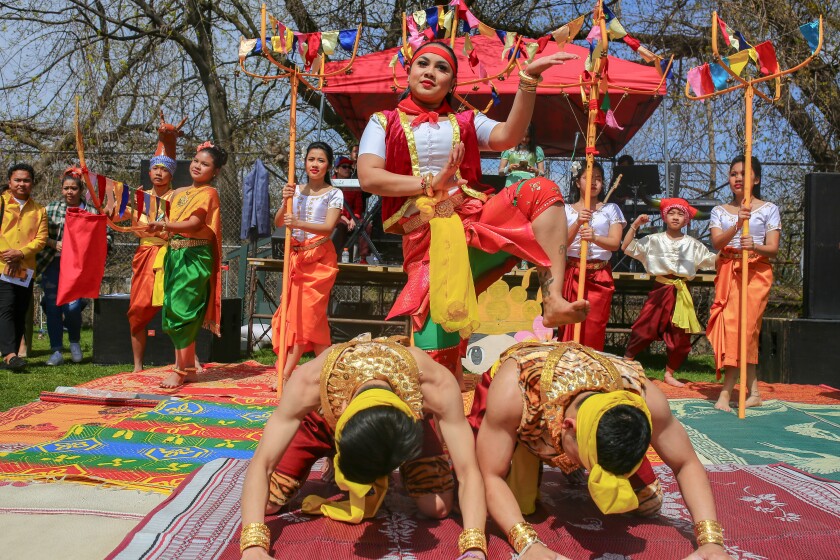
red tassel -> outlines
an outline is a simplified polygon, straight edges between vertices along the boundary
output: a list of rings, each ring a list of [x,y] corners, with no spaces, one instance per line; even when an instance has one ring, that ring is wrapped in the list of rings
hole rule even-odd
[[[597,99],[591,99],[589,102],[589,110],[595,110],[599,109],[599,104]]]
[[[585,154],[587,155],[591,154],[593,155],[597,155],[600,153],[599,152],[596,147],[587,147],[585,150]]]

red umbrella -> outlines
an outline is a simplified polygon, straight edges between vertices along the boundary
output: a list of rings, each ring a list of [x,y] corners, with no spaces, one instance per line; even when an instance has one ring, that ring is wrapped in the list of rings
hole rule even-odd
[[[583,73],[588,49],[568,43],[564,51],[577,54],[579,58],[554,67],[544,74],[544,81],[539,89],[533,119],[537,143],[547,155],[568,155],[572,151],[576,132],[581,132],[584,139],[587,119],[579,88],[575,85],[562,90],[545,86],[556,84],[577,84]],[[600,128],[597,146],[601,157],[610,157],[620,152],[656,109],[666,92],[666,85],[656,68],[610,56],[608,64],[609,92],[616,120],[623,129]],[[394,108],[401,89],[395,89],[394,70],[388,66],[398,49],[395,48],[358,57],[349,73],[329,78],[323,90],[332,106],[356,136],[360,137],[371,114],[377,111]],[[476,53],[487,69],[488,74],[493,75],[505,69],[506,61],[501,59],[502,45],[498,39],[478,35],[470,38]],[[509,79],[494,82],[501,101],[490,109],[487,116],[499,120],[506,119],[518,87],[516,68]],[[484,109],[491,98],[490,86],[486,84],[458,86],[457,92],[477,108]],[[459,37],[454,44],[459,66],[458,83],[464,83],[478,78],[478,67],[470,68],[467,56],[463,54],[464,37]],[[406,86],[406,73],[397,62],[396,75],[400,86]],[[557,44],[550,40],[540,56],[547,56],[557,51]],[[344,62],[327,63],[327,72],[340,67]],[[578,142],[578,154],[582,154],[583,142]]]

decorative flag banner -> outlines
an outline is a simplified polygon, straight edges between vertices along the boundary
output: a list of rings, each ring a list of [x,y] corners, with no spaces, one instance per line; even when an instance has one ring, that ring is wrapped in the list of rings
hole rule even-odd
[[[497,33],[495,29],[490,27],[483,23],[479,22],[478,29],[479,34],[486,36],[491,38],[498,37]]]
[[[439,11],[437,6],[425,9],[424,11],[425,15],[425,21],[427,25],[431,28],[434,33],[438,33],[438,13]]]
[[[751,50],[740,51],[728,57],[723,57],[724,62],[740,77],[746,65],[753,56]]]
[[[606,111],[605,123],[607,127],[623,131],[624,127],[620,126],[617,121],[611,108]]]
[[[572,41],[580,31],[584,23],[586,15],[582,15],[574,20],[562,26],[553,32],[551,34],[555,41],[558,45],[558,49],[562,49],[566,43]]]
[[[768,75],[776,73],[779,69],[778,61],[774,47],[769,41],[764,41],[753,48],[758,57],[759,68],[762,75]]]
[[[423,10],[419,10],[414,12],[411,16],[417,26],[423,26],[426,22],[426,12]]]
[[[816,51],[819,41],[819,21],[815,19],[815,21],[801,25],[799,29],[809,46],[812,52]]]
[[[712,81],[708,63],[690,69],[687,74],[687,81],[697,97],[700,97],[708,94],[714,92],[714,83]]]
[[[321,49],[323,53],[328,56],[333,55],[338,44],[339,31],[330,31],[328,32],[321,32]]]
[[[745,50],[751,48],[752,46],[743,36],[740,31],[736,31],[735,34],[738,39],[739,46],[738,47],[739,51]]]
[[[276,36],[266,37],[266,42],[274,52],[286,54],[297,52],[308,68],[319,55],[331,56],[339,45],[346,52],[352,52],[358,33],[357,29],[338,30],[305,34],[292,31],[270,15],[272,25],[272,29],[276,29]],[[248,39],[240,38],[239,54],[240,60],[250,55],[259,54],[262,50],[261,39]]]
[[[243,36],[240,40],[239,51],[239,56],[240,60],[242,60],[251,54],[257,52],[256,47],[259,40],[257,39],[245,39]]]
[[[725,89],[727,80],[729,76],[725,69],[719,64],[715,62],[708,64],[715,91]]]
[[[591,44],[599,39],[600,39],[600,30],[599,26],[593,26],[585,39]]]
[[[734,31],[730,29],[724,21],[718,16],[718,21],[720,29],[724,39],[725,43],[733,49],[740,50],[740,41],[736,36]]]

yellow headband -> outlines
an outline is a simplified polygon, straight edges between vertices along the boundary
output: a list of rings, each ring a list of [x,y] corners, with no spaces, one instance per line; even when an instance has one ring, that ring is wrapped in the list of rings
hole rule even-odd
[[[364,391],[352,399],[338,420],[335,431],[336,453],[334,459],[335,481],[339,488],[349,493],[349,500],[342,502],[330,502],[318,496],[312,495],[305,498],[302,507],[303,512],[310,514],[322,514],[332,519],[352,523],[359,523],[364,519],[374,516],[383,500],[388,487],[388,475],[379,478],[372,484],[364,484],[348,481],[339,467],[340,457],[338,447],[343,429],[347,422],[359,412],[377,406],[390,406],[401,411],[411,418],[417,418],[410,407],[393,392],[383,388],[375,388]],[[368,496],[372,488],[374,493]]]
[[[576,425],[578,452],[582,463],[590,472],[588,485],[591,496],[602,513],[622,513],[634,510],[638,507],[638,500],[629,482],[628,478],[638,470],[644,458],[627,474],[617,475],[606,471],[598,464],[597,449],[597,431],[600,420],[605,413],[619,405],[627,405],[642,410],[650,423],[651,417],[644,399],[637,394],[627,391],[615,391],[613,392],[596,394],[586,399],[581,405],[578,411]]]

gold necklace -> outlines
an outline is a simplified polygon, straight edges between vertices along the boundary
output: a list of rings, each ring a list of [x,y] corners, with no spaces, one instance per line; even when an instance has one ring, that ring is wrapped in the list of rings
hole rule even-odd
[[[179,208],[183,207],[187,205],[189,201],[191,196],[191,192],[204,187],[204,185],[196,185],[191,187],[180,196],[176,204]]]

